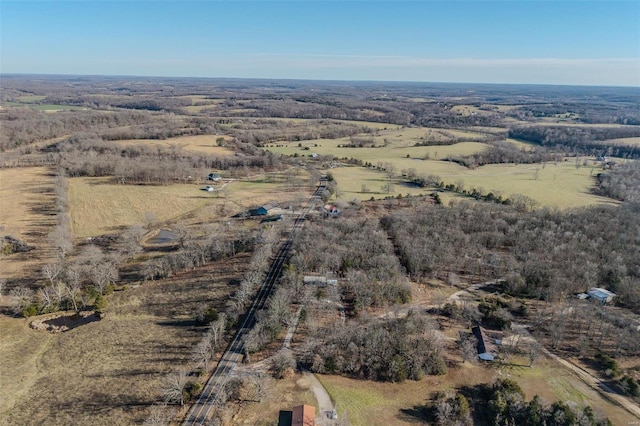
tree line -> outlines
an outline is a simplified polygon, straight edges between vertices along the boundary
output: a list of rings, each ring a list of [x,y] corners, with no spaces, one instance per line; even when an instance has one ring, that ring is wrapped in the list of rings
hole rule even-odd
[[[616,127],[545,126],[529,125],[531,126],[517,126],[509,129],[509,137],[530,142],[557,150],[566,151],[587,155],[601,156],[605,155],[633,159],[640,159],[640,146],[629,144],[608,143],[608,140],[640,136],[640,127],[636,126]]]

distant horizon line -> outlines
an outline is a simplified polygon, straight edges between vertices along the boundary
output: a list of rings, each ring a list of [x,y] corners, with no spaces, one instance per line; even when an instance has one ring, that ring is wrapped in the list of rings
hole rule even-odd
[[[249,81],[253,80],[272,81],[324,82],[345,83],[402,83],[415,84],[476,85],[499,86],[539,86],[562,87],[616,88],[640,89],[640,82],[637,86],[621,85],[581,84],[576,85],[570,84],[546,83],[510,83],[455,81],[398,80],[334,79],[289,78],[259,77],[221,77],[199,76],[186,76],[119,74],[75,74],[53,73],[13,72],[0,72],[0,79],[6,76],[15,76],[26,77],[30,76],[39,77],[76,77],[131,78],[154,79],[189,79],[212,80],[234,80]]]

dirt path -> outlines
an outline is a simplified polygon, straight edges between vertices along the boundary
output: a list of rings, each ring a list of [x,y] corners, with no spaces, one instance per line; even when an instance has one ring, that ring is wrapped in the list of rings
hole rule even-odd
[[[332,415],[334,408],[334,406],[329,395],[324,387],[312,373],[308,372],[304,372],[304,377],[309,381],[310,387],[317,401],[319,409],[316,418],[316,425],[321,426],[330,426],[334,425],[338,422],[332,419]]]
[[[596,377],[587,371],[565,359],[551,352],[547,349],[543,347],[542,350],[547,356],[563,365],[565,367],[574,372],[580,379],[599,393],[605,398],[622,407],[635,416],[640,419],[640,407],[627,399],[627,398],[616,393],[616,391],[612,389]]]

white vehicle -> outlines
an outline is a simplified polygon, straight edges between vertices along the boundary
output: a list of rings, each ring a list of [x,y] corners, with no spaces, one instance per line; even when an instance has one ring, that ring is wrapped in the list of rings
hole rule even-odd
[[[208,185],[203,189],[208,192],[213,192],[214,190],[214,188],[212,186]]]

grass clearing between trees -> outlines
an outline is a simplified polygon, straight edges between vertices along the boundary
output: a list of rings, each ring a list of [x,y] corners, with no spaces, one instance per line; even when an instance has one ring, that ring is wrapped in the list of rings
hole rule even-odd
[[[225,141],[229,141],[230,137],[221,135],[199,135],[197,136],[182,136],[163,140],[155,139],[133,139],[117,141],[112,142],[120,146],[159,146],[165,148],[169,148],[173,146],[178,147],[188,152],[199,153],[218,156],[227,157],[235,155],[236,152],[224,146],[219,146],[217,140],[222,137]]]
[[[594,186],[593,176],[600,170],[591,164],[585,167],[581,158],[577,169],[575,159],[553,164],[493,164],[470,169],[453,162],[429,160],[416,160],[399,158],[386,160],[396,166],[396,173],[413,167],[418,174],[437,174],[445,184],[456,184],[461,181],[467,191],[474,188],[482,189],[485,194],[489,192],[508,198],[515,194],[523,194],[536,200],[540,206],[563,209],[598,204],[618,205],[616,201],[592,194],[591,190]],[[371,197],[380,198],[387,196],[427,194],[433,193],[433,188],[420,188],[407,184],[405,180],[394,176],[392,191],[388,194],[382,187],[389,181],[385,172],[359,167],[343,167],[330,170],[342,192],[341,197],[347,200],[355,198],[365,200]],[[363,184],[368,188],[370,192],[362,192]],[[472,199],[456,195],[456,199]]]
[[[199,210],[206,209],[208,218],[201,218],[210,222],[215,221],[229,214],[241,212],[244,208],[274,200],[283,200],[282,182],[264,183],[262,177],[258,176],[248,180],[234,181],[227,185],[227,194],[203,191],[205,184],[176,184],[163,186],[123,185],[115,183],[109,178],[69,178],[69,194],[74,237],[89,237],[119,231],[126,227],[136,224],[146,224],[151,220],[158,223],[175,220],[187,214],[197,215]]]
[[[467,363],[451,368],[446,376],[428,376],[419,381],[409,381],[398,384],[390,383],[370,382],[331,375],[316,375],[337,404],[339,415],[348,416],[353,426],[422,423],[419,407],[424,406],[436,391],[488,383],[498,378],[510,378],[517,381],[529,400],[537,393],[548,403],[557,400],[575,403],[579,406],[590,405],[598,412],[605,414],[615,424],[630,424],[637,419],[619,407],[612,404],[570,372],[554,362],[542,357],[535,362],[533,368],[478,364],[474,365]]]

